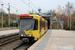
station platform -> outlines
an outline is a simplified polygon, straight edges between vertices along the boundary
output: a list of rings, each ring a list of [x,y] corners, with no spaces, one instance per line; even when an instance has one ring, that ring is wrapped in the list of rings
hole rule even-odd
[[[48,30],[46,34],[36,42],[30,47],[29,46],[28,50],[75,50],[75,31],[71,31],[61,30]]]
[[[8,30],[0,31],[0,38],[2,38],[8,36],[14,35],[19,33],[19,29],[15,29],[13,30]]]

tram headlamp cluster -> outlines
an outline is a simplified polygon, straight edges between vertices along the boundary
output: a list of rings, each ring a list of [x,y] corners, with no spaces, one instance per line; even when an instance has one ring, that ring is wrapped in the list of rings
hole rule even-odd
[[[33,35],[28,35],[31,37]]]
[[[31,37],[33,36],[30,34],[26,36]]]
[[[23,38],[23,36],[26,37],[32,37],[32,35],[30,34],[26,35],[21,35]]]
[[[21,36],[23,36],[22,34]]]

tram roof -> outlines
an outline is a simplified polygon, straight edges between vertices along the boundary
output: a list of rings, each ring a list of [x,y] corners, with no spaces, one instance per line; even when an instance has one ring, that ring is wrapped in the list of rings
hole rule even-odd
[[[21,14],[20,17],[23,16],[32,16],[40,18],[41,17],[43,21],[45,20],[47,20],[42,17],[38,15],[32,14]]]
[[[41,16],[33,14],[22,14],[19,16],[34,16],[41,17]]]

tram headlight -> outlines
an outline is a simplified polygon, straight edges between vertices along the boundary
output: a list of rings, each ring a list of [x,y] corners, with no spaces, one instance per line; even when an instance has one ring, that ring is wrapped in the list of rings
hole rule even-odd
[[[23,36],[22,34],[21,36]]]
[[[28,35],[20,35],[21,37],[25,36],[23,37],[32,37],[32,35],[30,34]]]
[[[33,35],[28,35],[31,37]]]

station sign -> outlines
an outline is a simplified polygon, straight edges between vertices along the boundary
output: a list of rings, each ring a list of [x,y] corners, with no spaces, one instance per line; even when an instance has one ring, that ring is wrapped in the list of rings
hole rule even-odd
[[[58,20],[58,22],[63,22],[63,20]]]
[[[17,20],[13,20],[14,23],[19,21]]]
[[[9,11],[9,8],[6,9]]]

